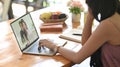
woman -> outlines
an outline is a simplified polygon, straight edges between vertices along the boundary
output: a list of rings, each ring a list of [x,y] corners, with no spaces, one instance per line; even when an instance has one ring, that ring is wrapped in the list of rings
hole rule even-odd
[[[19,25],[21,29],[20,32],[21,39],[22,43],[26,43],[27,41],[27,45],[29,45],[28,32],[28,28],[26,23],[22,18],[19,22]]]
[[[62,47],[56,46],[56,44],[51,42],[51,41],[45,39],[40,41],[41,44],[51,49],[57,49],[57,53],[58,52],[63,56],[68,59],[74,62],[75,63],[80,63],[87,58],[87,57],[92,56],[91,61],[91,66],[94,67],[119,67],[120,59],[119,55],[120,55],[120,23],[120,9],[119,0],[86,0],[86,2],[89,8],[88,14],[85,26],[83,32],[82,41],[83,47],[77,52],[71,51]],[[91,32],[92,28],[93,19],[95,18],[97,21],[101,22],[100,23],[94,32]],[[94,61],[96,60],[96,57],[98,61]],[[102,63],[99,62],[103,61],[102,62]]]

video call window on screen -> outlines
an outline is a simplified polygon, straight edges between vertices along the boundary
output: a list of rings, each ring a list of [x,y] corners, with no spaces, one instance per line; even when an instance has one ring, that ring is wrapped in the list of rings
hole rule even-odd
[[[32,20],[31,21],[31,16],[28,14],[27,13],[24,17],[20,18],[12,23],[11,26],[12,24],[12,28],[16,37],[18,42],[21,49],[23,49],[30,45],[32,43],[34,42],[32,41],[36,41],[34,40],[38,38],[38,34],[37,33],[36,28],[33,27],[35,27]]]

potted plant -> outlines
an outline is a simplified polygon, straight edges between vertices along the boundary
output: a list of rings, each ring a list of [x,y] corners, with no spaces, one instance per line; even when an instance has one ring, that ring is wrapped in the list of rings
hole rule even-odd
[[[81,1],[75,1],[71,0],[73,1],[69,2],[69,7],[70,5],[69,9],[71,14],[72,12],[72,21],[75,22],[80,22],[80,17],[82,10],[83,12],[83,7],[81,3],[79,2]]]

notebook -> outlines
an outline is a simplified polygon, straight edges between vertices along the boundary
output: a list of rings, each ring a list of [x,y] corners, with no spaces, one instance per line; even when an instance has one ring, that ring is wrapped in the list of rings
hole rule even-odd
[[[78,29],[73,29],[69,31],[60,35],[59,37],[65,39],[70,40],[76,42],[81,43],[82,34],[82,30]]]
[[[10,24],[11,27],[17,41],[20,49],[22,52],[22,53],[31,54],[43,55],[47,55],[52,56],[56,54],[56,52],[45,47],[43,48],[42,46],[41,49],[38,49],[39,45],[39,40],[43,38],[39,38],[43,35],[38,35],[38,33],[35,26],[31,16],[29,12],[28,14],[26,14],[17,19]],[[59,41],[60,43],[57,44],[59,45],[63,45],[67,42],[64,40],[63,41]],[[57,41],[53,41],[56,42],[57,42]]]

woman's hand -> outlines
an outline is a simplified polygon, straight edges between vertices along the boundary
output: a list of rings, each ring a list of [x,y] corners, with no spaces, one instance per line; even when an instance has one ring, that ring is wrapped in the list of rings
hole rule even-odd
[[[39,47],[44,46],[52,50],[54,50],[54,49],[56,46],[56,44],[52,42],[52,40],[47,39],[43,39],[39,41]]]

